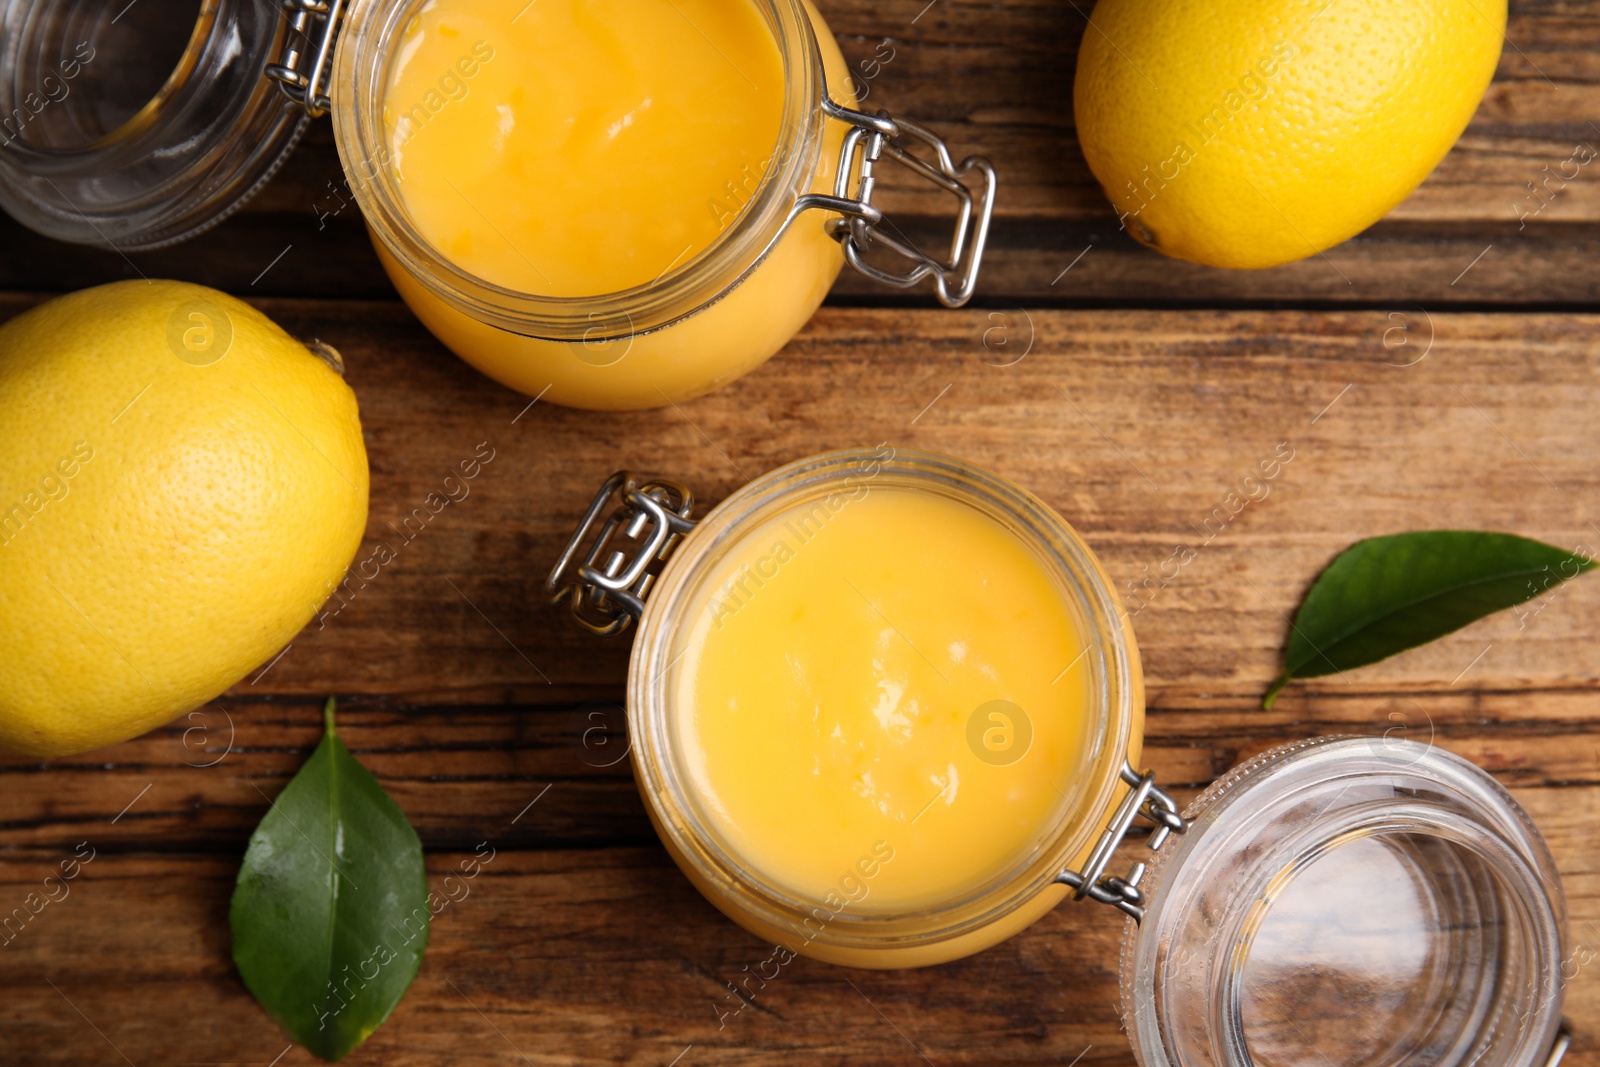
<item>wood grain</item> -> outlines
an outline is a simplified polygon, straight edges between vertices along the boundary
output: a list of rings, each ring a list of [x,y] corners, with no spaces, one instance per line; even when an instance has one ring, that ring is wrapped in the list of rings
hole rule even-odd
[[[731,925],[687,885],[657,849],[497,853],[475,880],[445,884],[467,853],[430,853],[430,889],[455,899],[436,916],[420,976],[387,1023],[346,1062],[417,1066],[450,1063],[655,1064],[759,1064],[797,1059],[828,1064],[994,1064],[1133,1063],[1120,1027],[1115,964],[1123,925],[1098,905],[1065,903],[1024,933],[980,955],[937,968],[859,973],[797,958],[741,1008],[728,987],[772,950]],[[306,1064],[317,1061],[289,1044],[253,1003],[230,966],[226,914],[237,864],[231,857],[97,854],[67,897],[44,908],[7,947],[0,983],[0,1053],[15,1063],[204,1063]],[[1519,795],[1546,833],[1567,880],[1574,946],[1591,956],[1600,945],[1600,910],[1591,836],[1598,809],[1594,791],[1530,790]],[[0,870],[0,901],[21,900],[67,851],[15,857]],[[1566,1012],[1578,1023],[1600,1017],[1600,985],[1590,964],[1570,984]],[[1581,1030],[1573,1063],[1594,1062],[1592,1039]],[[484,822],[491,839],[504,821]]]
[[[1600,636],[1600,584],[1564,586],[1536,616],[1497,615],[1428,647],[1350,675],[1293,686],[1269,715],[1256,709],[1299,595],[1332,554],[1360,536],[1424,526],[1506,528],[1573,547],[1596,544],[1600,316],[1327,312],[965,311],[827,308],[782,355],[740,383],[675,410],[602,416],[534,405],[468,370],[388,302],[265,301],[261,306],[298,336],[318,336],[341,349],[360,402],[374,477],[370,548],[482,440],[496,451],[471,490],[401,548],[398,560],[263,673],[189,719],[108,751],[58,761],[0,760],[0,893],[18,897],[84,840],[99,852],[80,884],[3,950],[0,1055],[8,1063],[77,1063],[122,1052],[134,1062],[269,1062],[286,1044],[241,988],[228,960],[226,902],[247,835],[316,741],[321,696],[342,694],[342,735],[419,826],[436,884],[480,841],[499,850],[488,874],[442,916],[421,977],[396,1014],[351,1063],[668,1062],[719,1062],[1030,1063],[1128,1063],[1116,1013],[1117,924],[1088,906],[1064,907],[1013,941],[968,960],[928,971],[863,974],[802,962],[719,1031],[724,982],[768,951],[703,903],[660,852],[620,755],[627,642],[593,640],[541,601],[542,576],[594,485],[617,466],[672,474],[713,503],[754,475],[821,449],[880,442],[960,454],[1015,478],[1070,518],[1129,593],[1150,686],[1147,763],[1185,799],[1242,757],[1277,742],[1333,732],[1399,733],[1465,754],[1512,787],[1549,837],[1567,885],[1574,947],[1600,946],[1600,883],[1589,835],[1600,812],[1600,683],[1586,654]],[[1286,440],[1295,452],[1266,497],[1219,526],[1218,509],[1249,467]],[[1583,969],[1567,1005],[1580,1037],[1573,1063],[1599,1062],[1600,992]],[[1167,586],[1137,586],[1180,543],[1199,553]],[[0,296],[0,316],[32,301]]]
[[[957,154],[982,152],[1000,172],[999,220],[978,301],[994,305],[1022,300],[1070,305],[1111,301],[1143,306],[1297,303],[1576,307],[1595,304],[1600,283],[1592,266],[1600,252],[1600,182],[1588,167],[1540,196],[1547,206],[1532,212],[1527,183],[1540,183],[1581,144],[1600,147],[1600,6],[1592,0],[1514,2],[1497,77],[1460,142],[1421,188],[1368,232],[1322,256],[1267,272],[1226,271],[1178,263],[1144,249],[1122,233],[1076,142],[1071,89],[1089,5],[1046,0],[888,0],[824,0],[819,4],[867,91],[866,104],[925,121],[947,136]],[[123,257],[103,247],[63,248],[0,217],[0,289],[58,291],[141,274],[199,280],[238,294],[371,298],[392,295],[350,201],[328,121],[316,124],[282,171],[244,211],[206,236],[168,250]],[[885,204],[907,232],[936,240],[949,205],[888,167],[882,174]],[[847,274],[836,298],[882,304],[898,296]]]
[[[952,313],[846,274],[818,318],[773,362],[730,388],[674,410],[598,416],[534,404],[476,375],[432,340],[394,299],[344,187],[329,123],[318,123],[275,181],[240,213],[193,243],[137,256],[49,242],[0,217],[0,320],[47,294],[126,277],[185,277],[252,298],[293,332],[338,346],[361,404],[374,486],[364,555],[385,540],[399,557],[223,699],[144,738],[77,758],[43,761],[0,755],[0,915],[8,914],[81,842],[97,851],[80,880],[0,949],[0,1064],[308,1063],[249,998],[230,962],[226,906],[248,834],[317,741],[322,697],[340,694],[342,735],[419,828],[436,892],[463,856],[486,841],[496,858],[440,916],[417,984],[351,1064],[628,1063],[1128,1064],[1115,972],[1121,926],[1095,905],[1065,905],[1010,942],[932,970],[866,973],[797,960],[736,1015],[727,984],[770,951],[702,901],[659,848],[629,773],[621,707],[629,641],[592,639],[542,600],[543,575],[595,485],[619,466],[675,476],[711,505],[757,474],[824,449],[879,443],[954,453],[996,469],[1040,495],[1079,529],[1129,596],[1150,690],[1145,763],[1185,801],[1237,761],[1279,742],[1330,733],[1398,734],[1464,754],[1513,790],[1548,838],[1565,882],[1574,961],[1600,959],[1600,675],[1600,581],[1563,586],[1535,613],[1503,614],[1383,664],[1290,687],[1270,714],[1257,710],[1299,596],[1329,558],[1358,537],[1429,526],[1505,529],[1592,551],[1600,531],[1600,299],[1600,179],[1587,169],[1526,220],[1526,187],[1584,143],[1600,147],[1600,0],[1514,2],[1497,78],[1460,143],[1415,194],[1367,232],[1321,256],[1263,273],[1213,270],[1162,258],[1122,235],[1076,144],[1070,87],[1090,4],[1042,0],[818,0],[875,106],[920,119],[997,164],[1002,184],[994,238],[974,308]],[[407,536],[396,529],[481,441],[496,449],[468,496]],[[1600,1065],[1600,982],[1586,961],[1567,993],[1576,1065]],[[946,206],[889,171],[883,195],[906,232],[932,241]],[[1250,467],[1285,441],[1294,453],[1266,497],[1232,516],[1225,502]],[[1150,578],[1179,544],[1198,551],[1170,582]]]
[[[304,695],[335,691],[534,703],[552,686],[623,683],[627,642],[596,642],[543,603],[541,581],[593,489],[615,468],[676,476],[712,503],[757,474],[825,449],[876,444],[950,452],[996,469],[1043,497],[1083,533],[1122,585],[1141,582],[1182,543],[1200,553],[1167,588],[1148,592],[1136,617],[1148,675],[1159,689],[1247,700],[1273,675],[1287,612],[1327,560],[1358,537],[1420,527],[1508,528],[1567,547],[1600,543],[1592,412],[1599,402],[1600,318],[1383,313],[926,312],[858,309],[825,310],[787,350],[756,374],[695,403],[649,412],[599,415],[528,403],[469,370],[404,318],[379,308],[343,303],[265,305],[296,334],[319,336],[344,352],[362,404],[375,485],[367,551],[396,529],[453,465],[486,440],[497,451],[466,501],[395,551],[401,558],[293,647],[252,691]],[[1578,583],[1522,631],[1510,614],[1386,665],[1367,677],[1392,688],[1445,688],[1489,641],[1498,644],[1471,668],[1477,686],[1587,688],[1594,684],[1570,642],[1600,637],[1600,588]],[[1284,442],[1295,453],[1265,497],[1224,525],[1215,514],[1246,472]],[[1342,689],[1343,681],[1309,683],[1314,693]]]

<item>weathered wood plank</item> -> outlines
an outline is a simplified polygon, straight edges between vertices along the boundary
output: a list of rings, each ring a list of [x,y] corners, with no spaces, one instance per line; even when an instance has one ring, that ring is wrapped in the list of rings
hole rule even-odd
[[[1579,143],[1600,143],[1600,3],[1513,3],[1508,40],[1495,83],[1461,141],[1424,185],[1370,232],[1321,258],[1266,272],[1221,271],[1175,263],[1139,247],[1121,232],[1077,145],[1070,90],[1089,5],[1013,0],[1006,2],[825,0],[823,8],[868,92],[867,103],[927,121],[948,135],[957,153],[983,151],[1001,173],[1000,218],[980,300],[1126,301],[1143,305],[1282,302],[1593,305],[1599,296],[1592,264],[1600,250],[1600,185],[1589,168],[1564,181],[1559,168]],[[266,295],[376,298],[393,292],[370,250],[345,186],[329,122],[318,123],[279,175],[240,215],[192,243],[126,259],[104,248],[68,249],[0,219],[0,288],[55,291],[143,274],[200,280],[230,291]],[[918,189],[890,167],[882,175],[885,203],[909,231],[937,236],[944,194]],[[895,295],[847,276],[838,297],[885,302]],[[1450,282],[1491,243],[1495,248],[1455,285]],[[1093,250],[1068,276],[1060,273],[1089,244]]]
[[[582,848],[648,845],[656,841],[631,778],[624,714],[619,703],[603,700],[561,705],[452,708],[401,706],[359,698],[343,701],[340,735],[404,809],[429,849],[469,849],[485,838],[479,819],[503,818],[508,824],[494,839],[503,848]],[[88,834],[106,851],[187,851],[237,853],[274,798],[308,756],[321,736],[320,704],[311,700],[246,702],[227,699],[135,741],[86,756],[41,762],[0,755],[0,860],[16,850],[69,848]],[[1314,736],[1352,733],[1413,739],[1461,753],[1515,788],[1600,788],[1600,701],[1590,692],[1540,690],[1419,692],[1402,698],[1380,690],[1331,693],[1263,714],[1241,698],[1225,702],[1165,688],[1157,691],[1147,726],[1144,765],[1181,797],[1191,796],[1243,758],[1274,745]],[[538,818],[510,821],[537,799]]]
[[[1387,308],[1558,309],[1600,305],[1600,277],[1591,267],[1600,256],[1600,223],[1533,221],[1520,230],[1517,221],[1386,221],[1320,256],[1264,271],[1226,271],[1168,259],[1139,246],[1108,218],[998,221],[974,304],[990,310],[1026,307],[1149,307],[1374,306]],[[109,251],[46,241],[0,216],[0,289],[53,293],[138,276],[191,280],[252,298],[305,296],[384,300],[395,296],[358,222],[338,218],[319,231],[314,220],[246,214],[187,244],[124,259]],[[846,270],[829,298],[832,304],[935,308],[931,294],[889,290]],[[929,247],[948,239],[940,220],[900,219],[903,230]]]
[[[1600,632],[1600,588],[1584,580],[1560,590],[1536,616],[1502,615],[1385,665],[1288,691],[1270,716],[1252,709],[1273,668],[1288,611],[1322,563],[1355,537],[1422,526],[1498,526],[1572,546],[1597,544],[1595,436],[1600,317],[1318,313],[826,310],[780,358],[736,385],[675,411],[600,416],[537,405],[489,383],[444,352],[390,303],[269,302],[263,306],[299,336],[320,336],[343,350],[361,403],[373,468],[372,545],[481,440],[497,449],[470,494],[405,544],[398,560],[261,675],[196,719],[82,760],[0,762],[0,889],[19,894],[80,840],[101,851],[73,898],[44,912],[0,973],[0,1056],[19,1062],[74,1062],[111,1053],[66,997],[135,1061],[269,1062],[284,1046],[232,976],[226,949],[226,899],[247,832],[315,740],[317,699],[346,693],[345,733],[438,849],[501,846],[494,876],[445,916],[419,986],[366,1055],[395,1063],[519,1058],[485,1017],[533,1059],[664,1063],[692,1043],[691,1056],[742,1064],[787,1055],[886,1062],[1068,1062],[1128,1062],[1116,1024],[1114,924],[1068,908],[1004,947],[937,971],[865,976],[856,985],[917,1044],[913,1050],[830,968],[806,965],[721,1032],[711,1006],[725,979],[765,952],[700,901],[661,856],[622,768],[582,741],[582,700],[615,701],[624,678],[626,642],[593,642],[539,600],[543,573],[592,486],[618,465],[675,474],[714,502],[758,472],[824,448],[877,443],[954,452],[995,468],[1037,492],[1079,527],[1120,582],[1137,584],[1181,542],[1199,549],[1173,582],[1134,590],[1152,704],[1149,764],[1184,794],[1271,741],[1344,730],[1400,729],[1469,755],[1513,785],[1552,840],[1573,898],[1574,937],[1600,947],[1600,888],[1587,838],[1600,808],[1599,686],[1586,655]],[[1266,498],[1222,522],[1217,512],[1248,467],[1285,440],[1296,450]],[[1583,1041],[1600,1026],[1600,1000],[1582,971],[1570,1007]],[[236,747],[211,768],[225,734],[218,710],[234,715]],[[429,859],[439,879],[455,859],[439,852]],[[171,990],[163,999],[129,994],[130,986]],[[8,296],[0,316],[28,303]]]
[[[1006,193],[996,210],[1016,219],[1109,217],[1105,200],[1077,145],[1071,93],[1089,5],[1030,0],[941,0],[930,7],[925,0],[822,0],[821,7],[867,93],[865,104],[921,120],[946,136],[955,154],[984,153],[999,167]],[[1395,219],[1518,220],[1527,183],[1541,181],[1582,142],[1600,146],[1600,86],[1600,4],[1586,0],[1575,3],[1514,3],[1497,77],[1459,144],[1417,194],[1395,209]],[[262,214],[316,216],[337,210],[342,173],[329,122],[315,126],[292,161],[248,210]],[[1568,182],[1553,181],[1538,218],[1571,221],[1600,221],[1600,185],[1586,172]],[[889,167],[882,178],[898,209],[928,216],[945,211],[944,195]]]
[[[1503,528],[1575,549],[1600,543],[1593,411],[1600,402],[1600,318],[1399,313],[1094,312],[826,310],[784,353],[745,380],[677,410],[602,415],[534,404],[469,370],[389,305],[273,302],[264,305],[298,336],[318,336],[343,351],[361,404],[374,480],[366,556],[388,542],[398,558],[366,583],[356,578],[280,659],[238,690],[242,696],[353,693],[419,702],[536,704],[571,699],[574,687],[622,687],[628,642],[595,640],[543,602],[542,579],[595,485],[619,467],[676,476],[712,503],[758,473],[828,448],[877,444],[950,452],[997,469],[1043,497],[1079,528],[1129,595],[1156,707],[1168,701],[1239,709],[1273,676],[1288,613],[1317,572],[1337,552],[1359,537],[1421,527]],[[1500,615],[1426,648],[1344,679],[1315,681],[1284,696],[1291,709],[1350,685],[1390,693],[1538,689],[1593,693],[1600,683],[1580,652],[1600,637],[1600,585],[1583,581],[1561,589],[1537,616]],[[466,497],[418,529],[402,525],[453,466],[485,441],[495,450]],[[1226,503],[1252,465],[1280,448],[1294,451],[1264,498],[1232,515]],[[1198,553],[1168,582],[1154,577],[1180,544]],[[0,315],[22,306],[6,297]]]
[[[1326,560],[1358,537],[1420,527],[1509,528],[1568,547],[1600,544],[1596,452],[1590,414],[1600,403],[1600,318],[1424,315],[1376,312],[1333,314],[826,311],[786,352],[746,380],[677,410],[604,415],[536,405],[491,384],[446,354],[413,324],[354,305],[271,305],[296,332],[320,336],[345,352],[361,402],[375,473],[369,544],[389,537],[446,470],[484,440],[498,451],[463,504],[396,551],[400,559],[302,640],[254,688],[276,693],[498,691],[532,703],[549,684],[621,683],[627,643],[595,641],[542,602],[541,581],[595,484],[618,467],[672,474],[713,502],[758,473],[827,448],[876,444],[950,452],[994,468],[1041,495],[1081,530],[1123,586],[1144,582],[1181,542],[1199,553],[1165,589],[1144,588],[1135,621],[1152,684],[1234,695],[1258,693],[1273,673],[1288,611]],[[1577,582],[1523,628],[1507,614],[1366,674],[1389,687],[1445,688],[1492,642],[1462,682],[1490,688],[1591,688],[1600,684],[1577,651],[1600,635],[1600,586]],[[1249,467],[1285,443],[1295,454],[1262,500],[1230,519],[1224,503]],[[1312,683],[1316,693],[1343,687],[1338,680]]]
[[[726,986],[772,951],[713,911],[656,849],[548,853],[499,851],[473,881],[444,883],[467,853],[430,854],[430,887],[455,899],[438,914],[420,976],[395,1013],[350,1063],[612,1063],[755,1064],[799,1057],[822,1063],[1047,1064],[1131,1064],[1119,1023],[1116,968],[1122,925],[1095,904],[1065,904],[1016,938],[969,959],[928,970],[862,973],[796,959],[739,1011]],[[46,905],[4,949],[6,965],[0,972],[0,1055],[16,1063],[153,1062],[255,1063],[310,1064],[253,1004],[231,967],[226,913],[237,861],[230,857],[118,856],[100,851],[59,902]],[[1600,945],[1600,882],[1591,845],[1600,789],[1523,789],[1518,796],[1546,832],[1566,880],[1573,947],[1589,960]],[[1600,991],[1593,966],[1582,966],[1568,991],[1565,1011],[1578,1033],[1574,1063],[1595,1063]],[[0,863],[0,902],[21,901],[69,852],[44,850]],[[504,816],[461,813],[491,840],[505,830]]]

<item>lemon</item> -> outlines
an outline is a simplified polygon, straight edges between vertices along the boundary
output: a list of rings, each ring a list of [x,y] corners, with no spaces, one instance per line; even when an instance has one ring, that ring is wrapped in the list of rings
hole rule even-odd
[[[1133,237],[1167,255],[1220,267],[1263,268],[1310,256],[1351,237],[1383,216],[1421,183],[1463,132],[1496,68],[1507,20],[1504,0],[1099,0],[1083,37],[1074,89],[1076,124],[1086,160]]]
[[[309,619],[341,577],[363,536],[368,498],[368,469],[354,394],[331,366],[247,304],[202,286],[131,280],[80,292],[41,305],[0,326],[0,681],[0,747],[45,756],[84,752],[143,733],[217,696],[279,650]]]

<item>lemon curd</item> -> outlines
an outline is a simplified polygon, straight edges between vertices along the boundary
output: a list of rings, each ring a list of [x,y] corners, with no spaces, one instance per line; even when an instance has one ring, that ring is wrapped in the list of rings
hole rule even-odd
[[[800,900],[825,901],[818,918],[779,935],[796,948],[838,913],[867,916],[943,906],[1004,880],[1052,834],[1092,745],[1089,672],[1081,667],[1086,638],[1062,588],[1027,544],[993,517],[965,503],[931,491],[861,485],[782,511],[741,535],[702,583],[702,602],[680,625],[673,698],[677,744],[707,827],[751,869],[748,875]]]
[[[746,211],[779,152],[789,74],[772,25],[753,0],[427,0],[401,30],[388,71],[382,113],[388,159],[410,227],[432,250],[465,275],[514,294],[581,300],[648,288],[693,265]],[[404,298],[429,328],[462,357],[509,386],[568,405],[605,408],[660,406],[704,391],[770,357],[809,317],[835,279],[843,258],[820,213],[803,214],[755,271],[711,306],[660,329],[595,330],[576,339],[552,340],[502,330],[445,303],[379,244],[381,257]],[[813,188],[830,190],[843,128],[833,122],[802,146],[819,153]],[[817,27],[828,82],[847,89],[849,75],[826,26]]]

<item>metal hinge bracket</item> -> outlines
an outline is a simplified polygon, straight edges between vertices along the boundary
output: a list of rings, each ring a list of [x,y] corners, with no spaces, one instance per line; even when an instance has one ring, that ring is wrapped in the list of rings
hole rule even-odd
[[[324,116],[332,106],[327,90],[331,82],[334,47],[346,0],[276,0],[290,22],[279,61],[266,67],[265,74],[278,83],[281,91],[311,118]]]
[[[1108,875],[1105,870],[1115,850],[1127,836],[1136,818],[1141,816],[1156,825],[1147,844],[1151,851],[1158,851],[1172,833],[1184,833],[1187,827],[1174,801],[1156,785],[1152,773],[1139,774],[1125,761],[1119,777],[1130,787],[1085,864],[1082,872],[1065,871],[1055,880],[1075,889],[1074,900],[1088,898],[1114,906],[1137,921],[1142,920],[1146,898],[1139,887],[1147,870],[1145,862],[1136,862],[1127,876]]]
[[[622,632],[642,614],[644,598],[674,547],[696,524],[689,518],[693,502],[691,491],[676,483],[658,479],[642,479],[624,470],[611,475],[598,492],[547,579],[544,590],[553,604],[569,600],[574,618],[592,632],[605,636]],[[619,506],[602,520],[602,514],[615,499]],[[578,563],[585,542],[589,547]]]

